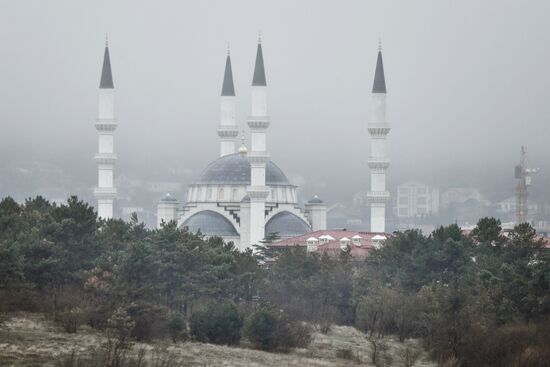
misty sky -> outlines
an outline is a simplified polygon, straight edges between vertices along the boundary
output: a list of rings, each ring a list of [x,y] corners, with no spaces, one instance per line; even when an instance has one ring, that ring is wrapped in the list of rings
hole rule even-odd
[[[364,1],[202,1],[32,1],[0,0],[0,172],[10,162],[53,162],[77,178],[95,184],[97,137],[93,124],[97,114],[97,95],[106,32],[109,36],[119,127],[115,136],[115,149],[119,158],[116,173],[151,180],[168,178],[171,168],[197,176],[205,165],[218,156],[219,101],[227,43],[230,42],[238,107],[238,123],[244,126],[250,106],[250,90],[258,30],[262,33],[268,88],[268,107],[273,121],[268,131],[268,149],[274,161],[295,181],[300,175],[311,189],[332,200],[344,200],[358,190],[368,190],[368,166],[370,99],[379,36],[382,40],[388,95],[388,121],[393,125],[388,140],[392,164],[389,170],[389,187],[412,178],[443,187],[473,185],[488,191],[514,190],[513,166],[517,163],[521,144],[527,145],[530,164],[543,169],[534,181],[533,190],[550,193],[549,135],[550,131],[550,1]]]

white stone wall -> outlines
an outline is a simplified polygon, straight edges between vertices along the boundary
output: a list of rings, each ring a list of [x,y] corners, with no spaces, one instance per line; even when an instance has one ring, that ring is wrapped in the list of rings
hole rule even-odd
[[[157,228],[161,228],[161,224],[163,221],[167,223],[171,221],[177,221],[178,219],[177,213],[179,204],[178,202],[164,202],[160,201],[157,206]]]

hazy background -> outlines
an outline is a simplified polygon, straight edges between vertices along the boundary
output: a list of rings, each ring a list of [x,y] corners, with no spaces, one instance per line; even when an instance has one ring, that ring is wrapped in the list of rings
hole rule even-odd
[[[549,135],[550,101],[550,1],[536,1],[257,1],[19,1],[0,0],[0,195],[26,196],[24,182],[14,181],[14,175],[48,167],[75,183],[75,194],[86,195],[95,184],[97,139],[94,123],[105,36],[108,32],[119,125],[116,135],[117,173],[142,180],[192,180],[218,153],[219,100],[227,45],[230,41],[238,108],[238,122],[244,125],[250,106],[250,87],[259,29],[262,34],[272,123],[268,131],[268,147],[273,159],[293,181],[303,184],[307,193],[317,192],[329,202],[349,201],[355,192],[369,189],[367,160],[369,145],[367,126],[370,116],[370,97],[379,36],[382,40],[388,95],[388,119],[393,128],[388,138],[392,163],[389,173],[389,187],[414,178],[442,188],[453,186],[476,186],[488,196],[513,196],[513,166],[518,163],[521,144],[527,145],[529,163],[542,169],[532,187],[533,196],[547,196],[550,188]]]

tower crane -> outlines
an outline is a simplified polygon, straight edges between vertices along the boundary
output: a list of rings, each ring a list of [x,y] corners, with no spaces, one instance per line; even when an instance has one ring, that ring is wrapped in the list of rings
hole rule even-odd
[[[539,168],[526,168],[526,149],[522,145],[521,150],[520,164],[515,166],[515,178],[517,179],[516,194],[516,219],[518,224],[526,222],[528,211],[528,186],[530,186],[532,181],[532,175],[539,173]]]

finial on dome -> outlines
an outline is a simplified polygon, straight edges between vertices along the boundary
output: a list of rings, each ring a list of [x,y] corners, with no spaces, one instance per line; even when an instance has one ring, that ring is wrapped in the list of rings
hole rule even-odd
[[[230,44],[228,41],[227,46],[227,56],[230,56]]]
[[[108,47],[109,40],[108,39],[108,33],[106,33],[105,38],[105,47]]]
[[[261,44],[262,42],[262,38],[261,31],[259,31],[258,36],[258,43]]]
[[[382,51],[381,38],[380,36],[379,38],[378,51],[380,52]]]

